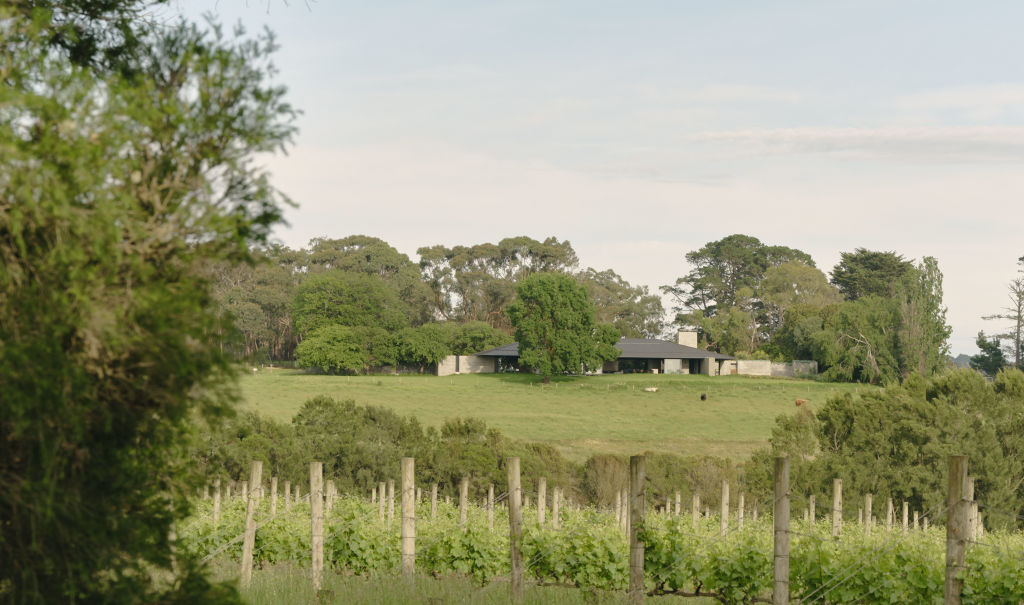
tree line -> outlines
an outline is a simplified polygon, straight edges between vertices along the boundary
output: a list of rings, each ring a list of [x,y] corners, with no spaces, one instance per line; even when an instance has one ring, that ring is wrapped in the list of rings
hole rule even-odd
[[[949,329],[942,300],[942,275],[935,258],[926,257],[916,264],[893,251],[845,251],[829,276],[817,268],[810,255],[796,248],[765,244],[751,236],[736,234],[709,243],[685,256],[692,270],[661,290],[676,301],[672,323],[666,323],[660,296],[627,282],[613,270],[578,269],[579,261],[570,243],[553,237],[540,241],[524,236],[468,246],[431,246],[418,249],[418,264],[381,239],[359,235],[339,239],[317,238],[300,251],[278,246],[261,249],[262,262],[247,266],[223,264],[211,266],[216,297],[234,321],[235,330],[222,336],[222,346],[241,356],[269,361],[296,361],[299,366],[334,372],[367,372],[383,366],[406,365],[423,370],[451,354],[470,354],[528,337],[515,331],[517,287],[531,275],[569,275],[582,289],[593,310],[594,325],[611,325],[603,335],[591,334],[596,341],[611,339],[611,328],[621,337],[659,337],[671,327],[697,330],[702,348],[743,358],[817,360],[825,379],[883,384],[902,381],[913,373],[929,376],[947,365]]]

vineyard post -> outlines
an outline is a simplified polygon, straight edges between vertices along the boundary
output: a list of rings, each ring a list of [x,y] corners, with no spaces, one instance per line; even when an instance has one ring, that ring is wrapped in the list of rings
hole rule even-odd
[[[372,486],[371,491],[371,504],[376,504],[377,498],[377,488]]]
[[[438,499],[438,484],[433,482],[431,492],[431,520],[434,521],[436,520],[437,505]]]
[[[378,485],[378,516],[380,521],[384,522],[386,515],[386,483],[382,480]]]
[[[700,496],[695,493],[692,498],[692,521],[693,529],[696,530],[698,526],[700,515]]]
[[[833,494],[832,517],[832,535],[834,538],[839,536],[842,526],[842,511],[843,507],[842,496],[842,480],[836,477],[833,482]]]
[[[629,476],[630,480],[629,503],[630,528],[629,532],[630,544],[630,557],[629,594],[628,601],[630,605],[641,605],[644,601],[645,594],[644,585],[644,543],[640,538],[640,533],[643,529],[645,508],[645,457],[641,455],[630,456]]]
[[[335,492],[335,486],[333,480],[327,480],[326,483],[325,513],[325,518],[329,519],[332,511]]]
[[[284,493],[284,497],[285,507],[286,512],[290,511],[292,501],[291,496],[291,481],[285,481]]]
[[[977,514],[977,504],[974,500],[975,481],[974,477],[967,477],[966,482],[966,486],[964,498],[969,504],[967,532],[969,541],[977,541],[977,536],[976,530],[977,526],[976,522]]]
[[[393,523],[395,506],[395,491],[394,493],[395,483],[393,479],[389,479],[387,483],[388,498],[387,509],[387,528],[390,529]]]
[[[213,501],[213,523],[215,527],[219,524],[221,501],[221,479],[217,478],[214,482]]]
[[[676,490],[674,496],[675,494],[675,503],[674,514],[677,518],[681,516],[681,510],[682,512],[681,503],[681,492],[678,490]]]
[[[459,498],[460,518],[460,527],[464,529],[467,525],[468,509],[468,491],[469,481],[468,476],[463,476],[460,483],[460,494]]]
[[[858,524],[863,524],[864,522],[864,511],[863,507],[859,507],[861,508],[858,508]]]
[[[310,494],[311,524],[311,567],[312,585],[314,593],[318,593],[322,588],[324,555],[323,520],[323,466],[321,462],[310,462]]]
[[[401,545],[402,567],[403,574],[409,576],[413,575],[415,568],[415,497],[414,457],[402,457],[401,464],[402,498],[401,503]]]
[[[508,461],[508,492],[510,535],[510,564],[511,568],[510,585],[511,600],[517,603],[522,601],[523,593],[523,577],[524,571],[521,550],[521,504],[520,459],[512,456]]]
[[[270,515],[272,518],[276,516],[278,493],[278,479],[275,475],[271,479],[271,492]]]
[[[729,522],[729,482],[723,479],[722,484],[721,504],[720,527],[720,534],[723,538],[727,535]]]
[[[422,488],[420,487],[416,487],[415,494],[415,499],[417,504],[421,502],[422,502]]]
[[[553,497],[552,510],[553,526],[556,530],[560,528],[560,511],[561,489],[557,487],[553,489]]]
[[[963,580],[960,574],[964,568],[967,540],[969,506],[965,497],[967,489],[967,456],[957,455],[949,458],[949,477],[947,503],[947,524],[944,605],[960,605],[963,587]]]
[[[773,573],[774,583],[772,599],[773,605],[787,605],[789,598],[789,537],[790,515],[789,488],[789,462],[788,457],[775,457],[774,486],[774,509],[773,514],[774,536],[774,566]]]
[[[870,492],[865,495],[864,509],[865,511],[865,536],[870,536],[872,528],[873,512],[873,496]]]
[[[258,489],[254,488],[247,499],[246,516],[241,563],[241,587],[248,587],[251,581],[254,542],[256,529],[255,517],[258,497]],[[257,486],[261,484],[262,461],[251,461],[250,481],[253,486]]]
[[[893,501],[890,496],[887,500],[887,516],[886,527],[887,531],[891,531],[894,520],[894,508]]]
[[[617,491],[616,493],[615,516],[616,520],[616,524],[621,528],[622,512],[622,495],[621,491]]]
[[[809,502],[808,504],[811,527],[813,529],[815,525],[816,517],[816,496],[812,493],[809,497]]]
[[[919,511],[915,510],[913,514],[913,528],[915,531],[920,528],[919,527]]]
[[[248,491],[249,493],[248,486],[249,486],[248,481],[241,481],[241,499],[244,501],[248,501]]]
[[[488,518],[489,530],[493,531],[494,527],[494,487],[493,483],[488,486],[487,504]]]
[[[907,533],[909,528],[909,504],[905,499],[902,503],[902,528],[904,533]]]
[[[542,528],[546,520],[546,494],[547,484],[546,477],[540,477],[538,484],[537,513],[538,523]]]
[[[737,529],[742,532],[744,520],[745,499],[745,495],[742,491],[739,495],[738,503],[737,516],[738,514],[737,523]]]

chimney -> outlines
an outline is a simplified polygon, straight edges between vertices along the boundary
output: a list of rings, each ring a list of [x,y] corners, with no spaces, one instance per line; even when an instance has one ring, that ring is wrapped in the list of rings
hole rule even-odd
[[[698,344],[698,335],[697,331],[687,330],[678,330],[677,341],[679,345],[697,348]]]

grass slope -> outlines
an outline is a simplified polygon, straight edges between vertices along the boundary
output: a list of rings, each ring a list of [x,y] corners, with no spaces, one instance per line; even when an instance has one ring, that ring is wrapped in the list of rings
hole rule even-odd
[[[354,399],[358,404],[390,407],[402,415],[415,415],[424,425],[439,427],[445,420],[457,417],[478,417],[510,437],[553,444],[570,459],[579,461],[596,452],[628,454],[649,450],[687,455],[706,454],[740,459],[766,443],[777,415],[795,413],[795,398],[807,399],[810,409],[821,406],[831,394],[873,388],[862,385],[821,383],[815,381],[734,376],[712,377],[693,375],[614,375],[559,378],[544,386],[536,376],[509,374],[437,376],[322,376],[287,370],[265,369],[241,379],[244,408],[287,423],[307,398],[322,394],[341,399]],[[657,392],[645,392],[644,387],[657,387]],[[700,401],[701,393],[707,393],[707,401]]]

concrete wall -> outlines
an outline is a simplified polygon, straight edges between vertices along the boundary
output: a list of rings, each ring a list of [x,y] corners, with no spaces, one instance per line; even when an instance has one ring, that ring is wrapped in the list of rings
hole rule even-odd
[[[465,356],[456,356],[452,355],[447,357],[437,365],[437,376],[447,376],[457,374],[495,373],[495,358],[487,357],[480,357],[475,355]]]
[[[738,373],[737,368],[737,364],[736,360],[718,360],[719,371],[719,375],[732,375]]]
[[[736,373],[742,375],[784,377],[794,377],[817,374],[817,362],[813,361],[798,360],[791,362],[782,363],[765,360],[736,360]]]
[[[683,374],[683,360],[679,359],[664,359],[664,374]],[[688,372],[688,366],[687,369]]]
[[[741,375],[762,376],[772,376],[772,362],[768,360],[736,360],[737,368],[737,373]]]

